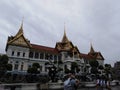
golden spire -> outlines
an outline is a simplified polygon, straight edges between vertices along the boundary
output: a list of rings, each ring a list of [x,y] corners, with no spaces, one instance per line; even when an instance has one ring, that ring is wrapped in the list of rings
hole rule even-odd
[[[23,27],[23,23],[24,17],[23,17],[20,29],[24,30],[22,29]]]
[[[64,24],[64,35],[62,39],[63,44],[64,43],[69,42],[69,41],[66,35],[66,31],[65,22]]]
[[[23,34],[23,19],[20,28],[17,34],[15,35],[15,37],[18,37],[19,35]],[[23,18],[24,19],[24,18]]]
[[[93,47],[92,44],[91,42],[91,44],[90,53],[94,53],[95,52]]]
[[[64,21],[64,33],[66,36],[66,23]]]

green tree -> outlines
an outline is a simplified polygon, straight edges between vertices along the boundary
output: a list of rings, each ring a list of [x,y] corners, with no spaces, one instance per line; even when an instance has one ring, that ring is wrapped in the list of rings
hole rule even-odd
[[[32,74],[36,74],[40,73],[40,67],[39,63],[34,63],[33,62],[32,67],[28,68],[27,72]]]
[[[70,71],[67,66],[66,64],[64,67],[65,72],[64,70],[65,74],[68,74]]]
[[[40,66],[39,63],[33,63],[32,67],[36,67],[37,69],[41,67]]]
[[[98,68],[98,72],[99,74],[103,74],[104,72],[104,67],[101,65],[99,65]]]
[[[12,69],[12,64],[6,64],[6,67],[8,71],[11,71]]]
[[[91,69],[91,73],[96,74],[98,73],[98,71],[96,67],[92,67]]]
[[[57,60],[54,60],[54,64],[57,64]]]
[[[78,64],[76,62],[72,62],[71,65],[71,71],[75,73],[76,72],[78,68]]]
[[[98,61],[96,60],[91,60],[89,64],[90,64],[91,67],[96,67],[96,69],[99,65]]]
[[[6,67],[8,63],[8,59],[9,60],[7,55],[3,54],[5,55],[1,55],[0,58],[0,77],[2,77],[4,75],[8,68]]]
[[[62,60],[58,60],[58,64],[63,64]]]
[[[32,68],[28,68],[27,72],[33,74],[38,74],[39,72],[37,68],[35,67],[30,67]]]
[[[5,65],[7,64],[9,59],[8,60],[8,56],[4,54],[5,55],[0,56],[0,64]]]
[[[103,70],[104,68],[101,64],[100,66],[99,64],[98,69]]]
[[[99,65],[98,61],[96,60],[91,60],[89,64],[90,64],[91,68],[91,73],[96,74],[98,73],[98,69],[97,69]]]
[[[112,68],[110,64],[105,64],[105,69],[104,69],[106,74],[109,79],[112,78],[108,76],[111,75],[112,77]]]

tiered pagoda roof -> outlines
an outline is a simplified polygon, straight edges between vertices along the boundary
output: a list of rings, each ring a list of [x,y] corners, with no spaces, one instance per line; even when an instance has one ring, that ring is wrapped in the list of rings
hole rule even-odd
[[[90,56],[90,55],[96,59],[99,60],[104,60],[104,58],[101,53],[102,52],[96,52],[93,47],[91,43],[90,53],[89,51],[88,55]]]
[[[95,59],[100,60],[104,60],[104,58],[100,52],[96,52],[93,47],[91,43],[91,45],[90,52],[87,54],[85,54],[81,53],[77,47],[78,46],[74,46],[73,44],[68,38],[66,34],[65,26],[64,29],[64,34],[62,39],[61,42],[57,42],[55,48],[45,46],[29,43],[31,42],[24,37],[23,27],[23,23],[22,23],[20,28],[18,32],[15,36],[12,36],[8,37],[7,45],[6,46],[6,51],[8,46],[9,45],[13,45],[18,46],[18,45],[22,47],[27,47],[31,49],[31,50],[35,50],[40,51],[56,54],[60,53],[58,52],[64,52],[62,51],[67,52],[68,52],[72,54],[77,55],[81,58],[87,59],[88,60]]]

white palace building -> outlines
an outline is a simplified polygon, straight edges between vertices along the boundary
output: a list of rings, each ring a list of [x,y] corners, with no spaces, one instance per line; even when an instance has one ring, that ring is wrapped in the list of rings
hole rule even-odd
[[[54,64],[60,67],[64,70],[65,64],[70,70],[71,64],[72,62],[76,62],[79,66],[80,71],[83,72],[84,72],[84,68],[88,65],[89,65],[89,61],[95,59],[93,60],[97,60],[99,63],[99,65],[103,65],[104,63],[104,58],[100,52],[98,52],[94,51],[92,44],[90,50],[87,55],[82,53],[81,53],[77,47],[78,46],[74,46],[74,44],[70,41],[66,35],[66,33],[64,29],[64,34],[61,41],[60,42],[56,42],[56,44],[54,48],[47,46],[37,45],[30,42],[30,40],[26,39],[26,37],[24,35],[23,28],[23,24],[22,24],[17,34],[13,36],[9,36],[6,45],[6,54],[8,55],[9,59],[9,63],[12,64],[12,71],[20,71],[27,72],[28,68],[32,66],[33,63],[39,63],[41,72],[46,72],[47,70],[46,63],[50,61],[53,62],[58,62]],[[57,63],[59,62],[63,62],[61,63]]]

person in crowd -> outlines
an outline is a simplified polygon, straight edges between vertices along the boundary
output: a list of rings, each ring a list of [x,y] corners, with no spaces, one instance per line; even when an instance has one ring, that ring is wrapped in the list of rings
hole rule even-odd
[[[78,79],[76,79],[74,74],[70,73],[67,75],[69,76],[67,80],[64,81],[64,90],[77,90],[78,87],[80,82]]]
[[[97,90],[103,90],[101,87],[102,83],[102,80],[100,76],[97,76],[97,80],[96,84]]]
[[[106,88],[109,90],[111,90],[110,84],[110,80],[108,79],[106,84]]]
[[[105,84],[103,76],[98,76],[97,78],[97,82],[96,87],[97,85],[97,90],[103,90],[104,86],[104,82]]]

